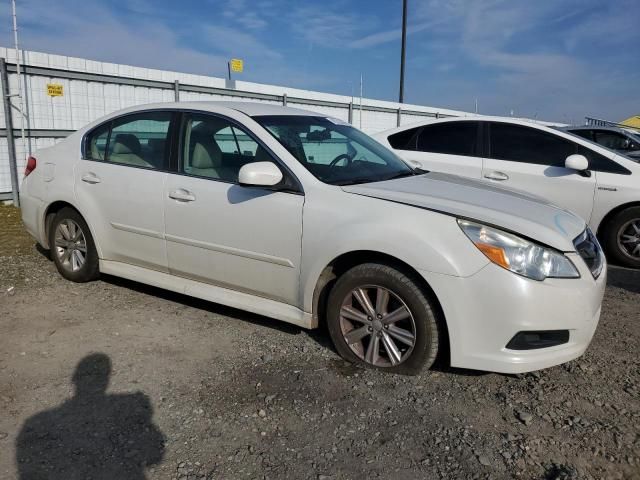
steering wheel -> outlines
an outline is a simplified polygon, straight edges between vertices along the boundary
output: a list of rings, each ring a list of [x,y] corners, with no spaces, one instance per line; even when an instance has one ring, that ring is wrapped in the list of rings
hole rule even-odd
[[[331,161],[329,166],[332,167],[336,165],[342,160],[345,159],[347,160],[347,165],[349,165],[352,161],[352,157],[346,153],[342,153],[344,154],[341,154],[336,157]]]

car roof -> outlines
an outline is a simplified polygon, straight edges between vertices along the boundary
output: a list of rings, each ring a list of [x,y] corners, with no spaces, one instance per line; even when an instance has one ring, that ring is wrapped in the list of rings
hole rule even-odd
[[[466,121],[500,122],[528,126],[534,126],[542,128],[553,128],[559,125],[548,122],[544,122],[531,119],[512,117],[477,115],[472,115],[457,117],[430,118],[404,125],[377,133],[373,136],[384,136],[414,128],[438,123],[442,123]]]
[[[586,125],[579,126],[570,126],[563,128],[568,131],[583,130],[604,130],[617,132],[622,133],[634,133],[632,129],[629,129],[621,127],[608,126]]]
[[[106,122],[121,116],[152,110],[188,110],[217,113],[224,113],[224,109],[231,111],[239,112],[251,117],[271,115],[288,116],[313,116],[317,117],[332,118],[325,114],[281,105],[253,101],[180,101],[176,102],[159,102],[132,106],[127,108],[112,112],[104,116],[93,121],[76,131],[72,136],[81,135]]]
[[[276,115],[283,115],[326,116],[320,113],[286,106],[254,101],[249,102],[235,101],[217,101],[213,102],[201,102],[204,104],[209,104],[220,107],[230,108],[241,112],[251,116]]]
[[[269,103],[252,101],[242,102],[244,101],[178,101],[137,105],[133,107],[113,113],[116,117],[119,114],[155,109],[186,109],[206,111],[221,108],[226,108],[238,111],[244,113],[249,116],[276,115],[315,116],[327,116],[321,113]]]

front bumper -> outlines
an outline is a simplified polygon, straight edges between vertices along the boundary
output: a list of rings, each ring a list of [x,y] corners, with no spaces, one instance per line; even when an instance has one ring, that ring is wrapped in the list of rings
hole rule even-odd
[[[450,344],[451,366],[505,373],[521,373],[546,368],[572,360],[582,355],[590,343],[597,326],[606,283],[606,265],[598,279],[594,279],[583,260],[576,254],[566,254],[580,271],[581,279],[547,279],[541,282],[528,279],[505,270],[491,263],[472,276],[464,278],[424,272],[420,272],[433,289],[441,304],[447,322]],[[561,345],[530,350],[513,350],[506,347],[510,340],[520,331],[569,330],[569,341]]]

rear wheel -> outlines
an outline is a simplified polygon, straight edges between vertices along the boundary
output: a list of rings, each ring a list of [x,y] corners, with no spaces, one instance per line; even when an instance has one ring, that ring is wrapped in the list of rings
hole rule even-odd
[[[328,329],[338,352],[349,361],[375,368],[405,374],[415,374],[424,368],[429,368],[436,358],[439,337],[438,326],[431,302],[412,278],[387,265],[369,263],[354,267],[339,278],[329,296],[327,313]]]
[[[49,241],[52,258],[59,272],[64,278],[76,282],[87,282],[97,278],[99,273],[98,257],[94,242],[88,227],[81,215],[75,210],[71,208],[63,208],[55,216],[49,232]]]
[[[620,212],[611,219],[606,228],[603,240],[605,249],[610,258],[619,264],[633,268],[640,268],[640,207],[631,207]]]

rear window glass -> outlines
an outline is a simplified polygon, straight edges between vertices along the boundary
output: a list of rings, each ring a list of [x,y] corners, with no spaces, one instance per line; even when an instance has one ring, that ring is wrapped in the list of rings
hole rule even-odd
[[[406,150],[415,150],[416,142],[415,136],[420,129],[420,127],[410,129],[406,130],[393,134],[388,137],[389,144],[395,149]]]
[[[417,150],[424,152],[438,153],[465,156],[474,156],[477,154],[478,138],[478,122],[466,121],[455,121],[424,126],[418,135],[417,142]]]

